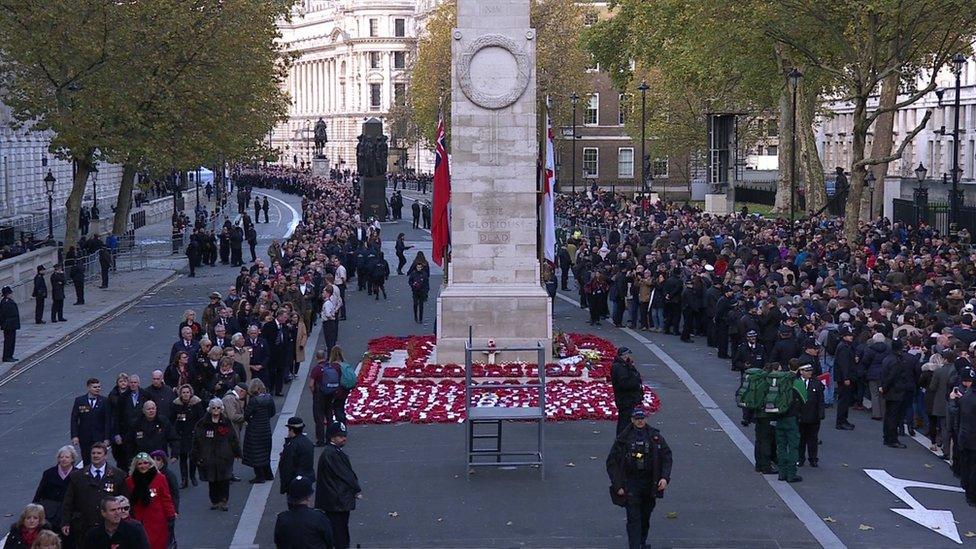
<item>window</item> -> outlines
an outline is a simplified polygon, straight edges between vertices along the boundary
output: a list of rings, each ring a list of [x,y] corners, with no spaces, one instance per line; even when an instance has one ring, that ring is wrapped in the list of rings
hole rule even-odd
[[[778,136],[778,121],[775,119],[770,119],[766,121],[767,125],[767,136],[774,137]]]
[[[371,69],[380,69],[380,52],[369,52],[369,64]]]
[[[370,84],[370,110],[378,110],[381,106],[381,84]]]
[[[404,69],[406,64],[406,52],[402,51],[395,51],[394,54],[394,69]]]
[[[656,158],[653,162],[652,169],[652,173],[654,177],[668,177],[668,158]]]
[[[394,37],[405,37],[405,19],[399,18],[394,19]]]
[[[634,179],[634,148],[618,148],[618,179]]]
[[[598,148],[585,147],[583,150],[583,177],[586,178],[594,179],[598,177],[598,170],[599,152]]]
[[[370,18],[368,22],[369,30],[369,37],[378,37],[378,26],[379,20],[374,18]]]
[[[633,96],[631,94],[621,93],[619,96],[619,105],[618,124],[622,126],[625,125],[627,116],[631,109]]]
[[[599,125],[599,94],[592,94],[589,98],[584,113],[583,121],[584,125]]]
[[[587,11],[584,15],[584,26],[589,27],[597,23],[598,19],[597,14],[593,11]]]
[[[394,83],[394,100],[395,104],[401,106],[405,104],[406,84],[402,83]]]
[[[766,151],[766,155],[771,156],[777,156],[778,154],[778,146],[776,145],[768,145]]]

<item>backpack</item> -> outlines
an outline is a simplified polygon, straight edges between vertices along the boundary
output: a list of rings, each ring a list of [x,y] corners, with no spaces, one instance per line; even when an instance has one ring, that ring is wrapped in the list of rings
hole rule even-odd
[[[828,331],[825,343],[825,349],[828,355],[833,356],[835,355],[837,347],[841,339],[838,330],[834,329],[828,330]]]
[[[738,406],[742,408],[754,410],[764,409],[766,396],[769,389],[769,379],[766,372],[760,368],[749,368],[744,373],[739,387],[736,392],[736,401]]]
[[[341,365],[341,376],[340,383],[343,388],[347,389],[351,389],[355,387],[357,382],[356,368],[350,364],[343,362]]]
[[[334,365],[334,363],[327,363],[323,365],[321,377],[318,387],[320,393],[327,396],[332,396],[339,389],[341,380],[339,371]]]
[[[793,386],[794,386],[795,375],[791,372],[770,372],[767,374],[769,385],[765,400],[764,410],[766,413],[777,414],[786,413],[793,403],[796,396]]]

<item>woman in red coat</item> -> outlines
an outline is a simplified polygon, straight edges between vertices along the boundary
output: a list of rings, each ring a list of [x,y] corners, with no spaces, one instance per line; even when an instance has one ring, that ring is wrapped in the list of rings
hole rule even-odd
[[[151,549],[167,549],[170,539],[169,522],[177,517],[175,511],[166,476],[158,472],[150,455],[146,453],[140,453],[133,459],[130,475],[125,481],[131,494],[132,516],[142,524],[147,534]]]

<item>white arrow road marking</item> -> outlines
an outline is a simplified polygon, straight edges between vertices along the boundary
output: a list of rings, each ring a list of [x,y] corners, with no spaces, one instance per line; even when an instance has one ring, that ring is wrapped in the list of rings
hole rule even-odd
[[[954,492],[965,492],[961,487],[931,483],[893,477],[887,471],[879,469],[864,469],[865,473],[911,507],[910,509],[890,509],[893,511],[962,545],[951,510],[930,510],[925,507],[908,493],[907,488],[926,488]]]

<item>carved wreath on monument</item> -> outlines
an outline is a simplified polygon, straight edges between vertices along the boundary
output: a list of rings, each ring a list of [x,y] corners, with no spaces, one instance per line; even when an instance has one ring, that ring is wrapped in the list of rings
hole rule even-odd
[[[461,54],[457,62],[457,76],[459,85],[464,94],[474,103],[484,108],[495,110],[504,108],[516,102],[524,92],[528,86],[532,68],[530,57],[516,41],[506,36],[497,34],[488,34],[480,37],[470,43]],[[516,65],[515,83],[506,90],[499,92],[493,92],[478,86],[473,82],[471,72],[472,61],[478,53],[487,48],[499,48],[505,50],[514,58]],[[535,35],[531,31],[526,35],[526,39],[532,39]],[[455,31],[454,38],[461,39],[460,31]]]

